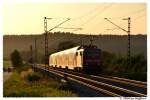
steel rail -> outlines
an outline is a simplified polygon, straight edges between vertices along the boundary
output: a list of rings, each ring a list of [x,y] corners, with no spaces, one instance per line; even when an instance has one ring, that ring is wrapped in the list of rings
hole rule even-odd
[[[123,78],[116,77],[104,75],[102,76],[115,79],[120,80],[131,82],[133,82],[139,84],[147,85],[147,83],[145,82],[134,80]]]
[[[76,82],[80,84],[88,87],[95,90],[103,93],[109,96],[118,97],[122,96],[115,93],[102,89],[99,87],[94,86],[87,83],[81,81],[68,76],[67,77],[68,79]],[[49,72],[60,76],[63,77],[64,77],[64,74],[60,74],[60,73],[53,70],[54,71],[47,69],[38,67],[36,67],[41,69]]]
[[[74,74],[69,74],[65,72],[62,72],[57,70],[57,71],[53,69],[50,69],[59,73],[65,74],[69,76],[71,76],[82,79],[95,84],[107,87],[111,89],[114,89],[121,92],[126,93],[129,95],[136,96],[147,96],[144,94],[133,91],[122,88],[115,86],[104,83],[100,82],[90,79],[85,78],[80,76],[72,75]]]
[[[109,89],[114,92],[111,92],[111,93],[115,92],[117,94],[115,95],[120,95],[119,92],[121,93],[122,91],[122,95],[138,96],[146,96],[146,95],[141,93],[130,90],[116,86],[101,82],[91,79],[86,78],[82,76],[83,77],[79,76],[74,75],[76,74],[71,73],[71,74],[65,71],[66,72],[62,72],[62,70],[60,71],[55,69],[49,68],[45,70],[49,70],[50,71],[51,69],[51,72],[55,72],[60,73],[63,75],[67,75],[67,78],[71,79],[71,78],[76,80],[77,83],[77,80],[80,81],[81,84],[83,81],[86,81],[86,83],[84,82],[85,83],[84,86],[86,84],[87,87],[87,83],[91,86],[95,85],[93,84],[99,85],[104,87],[102,88],[106,88],[102,90]],[[123,82],[121,81],[116,79],[115,82]],[[98,76],[90,75],[93,77],[100,77]],[[109,79],[107,78],[102,78],[105,79]],[[113,78],[112,80],[114,81]],[[94,85],[91,85],[92,84]]]
[[[114,78],[110,78],[102,76],[100,76],[90,75],[95,78],[102,79],[114,82],[123,83],[121,84],[126,84],[139,87],[142,88],[147,88],[147,86],[143,84],[132,81],[134,82],[131,81],[128,81],[120,79]]]
[[[104,80],[112,82],[116,82],[122,84],[128,85],[141,88],[146,89],[147,87],[146,83],[144,82],[133,80],[122,78],[117,77],[107,76],[106,77],[103,75],[98,76],[92,75],[90,75],[91,78],[95,78]],[[88,75],[86,74],[80,73],[71,71],[67,71],[70,73],[78,75]],[[57,69],[63,71],[65,70]]]

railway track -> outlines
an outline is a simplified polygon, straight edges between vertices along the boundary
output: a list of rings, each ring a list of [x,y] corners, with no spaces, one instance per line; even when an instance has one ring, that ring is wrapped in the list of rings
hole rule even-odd
[[[143,87],[147,88],[144,86],[147,86],[147,82],[145,82],[133,80],[122,78],[109,76],[103,75],[104,77],[116,79],[122,81],[131,82],[129,83],[138,84],[142,85],[138,87]]]
[[[92,75],[91,76],[98,79],[110,80],[108,81],[116,82],[122,84],[129,85],[127,86],[132,86],[140,88],[147,89],[147,84],[148,83],[144,82],[133,80],[122,78],[109,76],[104,75],[106,76],[102,75],[98,76]]]
[[[120,96],[129,97],[145,97],[147,93],[148,92],[145,92],[146,88],[146,87],[145,83],[137,82],[133,82],[132,80],[132,84],[129,86],[135,87],[133,88],[145,89],[145,90],[139,91],[138,92],[133,89],[129,88],[127,89],[122,86],[127,85],[127,83],[125,83],[125,80],[121,79],[120,80],[116,78],[113,79],[113,78],[104,77],[100,76],[88,75],[80,73],[69,71],[61,70],[50,68],[45,69],[44,67],[39,66],[36,68],[52,73],[56,75],[60,75],[59,76],[67,78],[69,80],[74,81],[78,83],[88,87],[94,90],[104,94],[107,96],[116,97],[122,97]],[[130,82],[128,81],[127,81],[128,83]],[[116,85],[117,84],[119,85]]]
[[[130,80],[128,79],[115,77],[103,75],[97,76],[93,75],[89,75],[81,73],[71,71],[67,71],[69,73],[76,75],[81,76],[92,79],[96,81],[102,82],[108,84],[116,86],[122,88],[128,89],[134,91],[138,91],[138,92],[143,94],[147,94],[147,86],[146,82],[143,82],[134,80]],[[67,72],[66,71],[66,70],[61,69],[57,69],[58,70]]]

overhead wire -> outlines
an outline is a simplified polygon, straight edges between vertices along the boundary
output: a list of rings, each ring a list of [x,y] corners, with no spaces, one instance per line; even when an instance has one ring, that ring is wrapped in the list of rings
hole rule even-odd
[[[93,16],[89,18],[86,22],[81,25],[82,26],[88,25],[86,24],[89,23],[91,21],[97,16],[103,13],[104,11],[112,6],[112,2],[111,4],[104,6],[104,8]]]
[[[86,17],[90,17],[88,16],[92,14],[92,13],[96,13],[94,12],[100,9],[104,6],[105,6],[104,4],[103,6],[101,5],[99,6],[98,6],[91,10],[80,16],[73,18],[71,18],[73,19],[69,21],[71,22],[79,20],[79,21]],[[74,29],[76,30],[72,30],[72,32],[78,31],[78,29]],[[79,25],[82,26],[84,25]]]
[[[128,15],[132,16],[130,15],[134,16],[133,15],[141,13],[146,10],[145,6],[144,8],[133,12],[129,12],[129,13],[124,15],[115,17],[110,17],[113,19],[117,19],[128,16]]]
[[[106,10],[112,6],[112,3],[105,6],[105,4],[103,8],[103,9],[99,11],[97,12],[99,13],[97,13],[92,16],[85,22],[80,25],[81,27],[82,25],[82,29],[84,27],[91,21],[96,17],[101,14]],[[86,16],[88,15],[92,15],[90,14],[95,12],[92,12],[99,9],[103,6],[99,6],[95,8],[85,14],[78,17],[72,19],[75,20],[75,19],[78,20],[76,19],[80,20]],[[73,32],[75,31],[79,31],[77,30],[73,30]]]
[[[86,17],[89,17],[87,16],[91,14],[92,13],[96,13],[94,11],[99,9],[103,6],[98,6],[93,9],[80,16],[73,18],[71,18],[70,22],[77,21],[75,20],[80,20]],[[77,29],[76,29],[72,31],[77,31]],[[71,26],[72,26],[72,25],[71,24]],[[63,28],[62,27],[62,29],[63,29]]]
[[[87,15],[89,15],[93,12],[94,14],[94,11],[99,9],[103,6],[97,6],[97,7],[93,9],[82,15],[74,18],[70,18],[74,20],[69,20],[71,21],[76,20],[80,20],[85,17],[87,17]],[[63,17],[53,17],[50,19],[57,19],[55,20],[60,19],[67,19]]]
[[[98,6],[95,8],[80,16],[73,18],[74,20],[78,19],[76,20],[81,20],[81,19],[90,15],[92,14],[90,13],[96,13],[94,12],[102,7],[102,5],[101,5],[99,6]]]
[[[98,11],[98,13],[97,13],[92,16],[85,22],[80,25],[84,30],[83,26],[84,27],[91,21],[96,17],[101,14],[106,10],[112,6],[112,3],[108,5],[104,5],[102,9],[103,10]],[[75,31],[77,31],[76,29]]]
[[[108,9],[109,8],[115,4],[112,3],[110,4],[109,5],[104,7],[101,12],[102,12],[102,13],[100,13],[100,14],[99,13],[92,17],[94,18],[98,15],[99,15],[103,13],[105,12],[104,11]],[[97,25],[101,23],[102,23],[103,20],[101,20]],[[90,22],[91,19],[93,18],[89,19]],[[94,26],[94,25],[93,24],[93,26]],[[92,28],[91,27],[91,29],[92,29]]]
[[[138,13],[138,14],[144,11],[145,11],[146,8],[144,6],[144,8],[130,13],[133,13],[132,14],[132,16]],[[111,18],[113,19],[118,19],[122,17],[126,17],[128,15],[123,15],[125,16],[113,17]],[[140,16],[135,19],[138,19],[140,17],[144,17],[142,16]],[[125,23],[121,23],[120,26],[121,26]],[[118,28],[113,28],[115,30]],[[98,25],[98,24],[97,23],[97,25]],[[108,31],[108,30],[107,29],[107,31]],[[130,15],[131,15],[131,14],[130,14]]]
[[[146,15],[141,15],[139,16],[138,16],[132,19],[132,21],[135,21],[145,16]],[[109,29],[108,29],[104,32],[108,31],[112,31],[120,29],[118,28],[114,28],[116,27]],[[124,27],[127,25],[124,25],[124,21],[123,23],[119,24],[119,26]]]
[[[100,9],[100,7],[102,7],[102,6],[98,6],[95,8],[82,15],[74,18],[70,18],[73,19],[73,20],[70,20],[70,21],[74,21],[74,20],[81,20],[82,18],[87,17],[87,15],[88,15],[94,12],[96,10]],[[66,19],[61,17],[53,18],[53,19]],[[67,28],[62,28],[62,29],[67,29]],[[77,29],[73,31],[77,31]],[[69,28],[68,28],[69,29]]]
[[[104,5],[103,10],[102,8],[99,12],[98,10],[98,13],[94,14],[95,12],[94,11],[99,9],[103,7],[102,6],[98,6],[86,13],[78,17],[72,18],[72,20],[70,20],[71,22],[75,20],[80,20],[84,18],[89,16],[90,14],[91,17],[87,19],[89,20],[85,20],[87,21],[83,23],[79,26],[82,26],[82,29],[84,27],[96,17],[103,13],[109,8],[113,5],[112,3],[108,5]],[[132,13],[132,16],[138,13],[140,13],[144,11],[145,11],[146,8],[145,8],[138,10],[134,12],[129,12]],[[128,14],[125,15],[117,17],[112,17],[112,19],[117,19],[122,17],[126,17]],[[141,17],[142,17],[144,16],[139,16],[135,19],[137,19]],[[120,26],[121,26],[125,23],[121,23]],[[91,14],[92,13],[95,15],[91,16]],[[117,28],[114,28],[115,31]],[[79,31],[77,30],[72,30],[75,31]]]

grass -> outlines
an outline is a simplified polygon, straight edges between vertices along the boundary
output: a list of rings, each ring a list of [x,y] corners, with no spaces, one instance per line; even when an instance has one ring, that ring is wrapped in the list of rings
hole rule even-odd
[[[9,60],[4,60],[3,63],[3,67],[5,68],[12,67],[11,61]]]
[[[4,89],[3,93],[4,97],[77,97],[77,94],[76,94],[71,90],[69,88],[67,84],[65,83],[61,83],[47,76],[42,76],[42,78],[40,80],[36,81],[28,81],[27,74],[25,77],[21,77],[23,76],[19,74],[16,70],[9,79],[4,82],[4,86],[3,90]],[[31,74],[36,73],[34,72],[30,72]],[[66,87],[67,86],[68,88],[64,88],[62,87]],[[38,74],[40,74],[39,72]]]
[[[23,62],[23,65],[18,68],[15,69],[19,72],[24,71],[26,71],[31,67],[27,64],[29,63]],[[3,60],[3,68],[13,67],[13,66],[10,60]]]

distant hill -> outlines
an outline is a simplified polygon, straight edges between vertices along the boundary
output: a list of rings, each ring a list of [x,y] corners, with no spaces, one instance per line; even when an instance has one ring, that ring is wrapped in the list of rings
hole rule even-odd
[[[25,54],[26,53],[27,55],[25,56],[29,56],[30,46],[30,45],[34,45],[34,38],[37,38],[37,44],[38,52],[38,56],[40,56],[44,54],[44,46],[45,40],[44,35],[4,35],[3,38],[3,56],[8,58],[13,51],[14,49],[18,49],[21,52]],[[93,38],[93,44],[97,45],[100,48],[105,51],[111,52],[117,54],[115,55],[120,55],[124,56],[127,54],[127,50],[128,44],[127,46],[128,40],[127,35],[94,35]],[[81,43],[81,39],[83,44],[89,44],[91,36],[87,35],[76,34],[60,32],[54,32],[56,33],[51,33],[48,35],[49,39],[49,53],[56,52],[58,48],[59,43],[66,41],[72,41],[78,45],[82,44]],[[138,54],[141,53],[145,55],[146,58],[147,52],[147,35],[132,35],[131,38],[131,51],[132,55]]]

